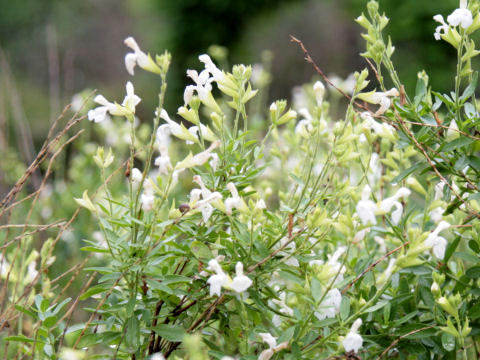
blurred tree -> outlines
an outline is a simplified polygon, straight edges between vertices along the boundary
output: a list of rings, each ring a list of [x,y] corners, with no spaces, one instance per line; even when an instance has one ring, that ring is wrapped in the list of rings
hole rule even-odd
[[[230,50],[236,47],[248,25],[263,15],[276,11],[284,4],[294,2],[299,3],[306,2],[306,0],[253,0],[249,1],[227,0],[184,0],[180,1],[162,0],[153,0],[170,30],[167,35],[167,41],[165,45],[174,55],[174,65],[170,74],[172,93],[177,94],[175,98],[171,95],[169,104],[179,104],[182,93],[181,89],[185,84],[184,68],[199,68],[198,55],[206,52],[209,46],[213,44],[223,46]]]
[[[45,24],[45,19],[51,11],[54,5],[58,1],[54,0],[24,0],[20,1],[0,0],[0,45],[5,46],[20,39],[25,36],[29,36],[34,28],[40,24]]]

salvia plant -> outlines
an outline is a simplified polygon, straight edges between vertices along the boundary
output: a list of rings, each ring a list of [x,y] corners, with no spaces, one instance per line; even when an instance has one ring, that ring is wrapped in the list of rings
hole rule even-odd
[[[340,84],[325,77],[300,41],[293,38],[322,79],[297,87],[291,104],[284,100],[264,104],[270,78],[268,64],[220,70],[209,55],[199,55],[198,70],[186,70],[191,83],[184,90],[184,102],[174,114],[163,107],[171,58],[170,53],[155,56],[145,53],[132,37],[126,39],[125,69],[133,76],[137,67],[158,80],[160,88],[152,125],[140,124],[135,112],[142,102],[129,80],[124,100],[116,102],[97,94],[87,115],[92,138],[103,139],[102,147],[84,139],[63,179],[48,180],[63,149],[80,135],[66,133],[81,121],[82,108],[56,136],[52,131],[38,157],[1,203],[1,216],[10,222],[2,226],[0,342],[7,358],[62,359],[345,359],[375,358],[432,359],[479,358],[480,314],[480,279],[479,115],[475,92],[478,76],[471,61],[479,53],[472,35],[480,27],[479,0],[464,1],[446,17],[435,15],[432,22],[432,42],[457,50],[458,62],[450,93],[439,93],[430,87],[427,71],[419,72],[415,93],[407,94],[391,60],[395,46],[383,33],[389,21],[373,0],[356,20],[365,31],[367,68]],[[54,272],[66,252],[57,251],[66,241],[75,241],[83,252],[73,267]],[[44,179],[39,190],[30,194],[23,186],[43,162]],[[344,97],[347,105],[342,118],[333,117],[329,97]],[[30,219],[53,217],[52,212],[62,220],[31,230]],[[40,242],[36,239],[44,233],[54,234]],[[14,219],[23,219],[23,226],[14,225]],[[52,201],[58,191],[64,195]]]

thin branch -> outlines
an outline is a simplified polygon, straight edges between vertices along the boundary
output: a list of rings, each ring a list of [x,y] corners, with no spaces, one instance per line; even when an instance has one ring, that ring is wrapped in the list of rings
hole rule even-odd
[[[391,255],[404,247],[408,244],[409,244],[409,240],[398,247],[392,250],[373,263],[359,275],[340,292],[344,294],[358,281],[367,273],[370,271],[380,263]]]

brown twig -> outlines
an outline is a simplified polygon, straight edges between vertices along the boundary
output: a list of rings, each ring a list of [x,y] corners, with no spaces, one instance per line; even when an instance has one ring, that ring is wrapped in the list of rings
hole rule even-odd
[[[409,240],[401,245],[387,253],[368,267],[341,291],[342,294],[344,294],[358,281],[367,273],[370,271],[380,263],[391,255],[404,247],[409,244]]]
[[[378,358],[379,359],[380,359],[401,340],[406,337],[419,332],[435,327],[434,325],[430,325],[419,329],[414,330],[408,333],[401,336],[393,342],[392,343],[392,344],[382,352]]]

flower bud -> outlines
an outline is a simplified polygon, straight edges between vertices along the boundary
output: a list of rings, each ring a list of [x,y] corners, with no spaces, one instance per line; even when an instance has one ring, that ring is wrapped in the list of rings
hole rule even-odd
[[[457,316],[458,318],[458,312],[456,308],[452,306],[452,305],[450,302],[446,297],[442,296],[437,301],[437,302],[442,308],[445,311],[449,314],[456,318]]]
[[[356,22],[364,28],[368,30],[371,26],[370,22],[368,20],[364,15],[363,12],[360,16],[355,19]]]
[[[441,291],[439,286],[438,283],[434,282],[433,282],[431,287],[431,291],[435,298],[438,299],[441,295]]]
[[[371,18],[376,18],[374,17],[378,14],[378,10],[379,6],[378,4],[375,0],[371,0],[367,5],[367,7],[369,14]]]

